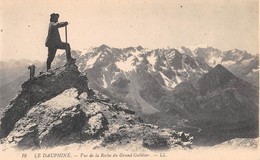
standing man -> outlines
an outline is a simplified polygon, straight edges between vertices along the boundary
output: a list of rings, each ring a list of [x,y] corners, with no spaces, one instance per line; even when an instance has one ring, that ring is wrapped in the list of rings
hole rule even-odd
[[[62,42],[60,36],[58,29],[61,27],[67,26],[68,24],[68,22],[58,22],[59,14],[55,13],[52,13],[50,16],[50,20],[48,32],[48,35],[46,39],[45,46],[48,47],[48,51],[47,66],[47,70],[48,72],[51,68],[51,64],[55,56],[57,49],[65,49],[66,53],[67,63],[70,63],[75,62],[76,59],[75,59],[71,57],[70,45],[71,44]]]

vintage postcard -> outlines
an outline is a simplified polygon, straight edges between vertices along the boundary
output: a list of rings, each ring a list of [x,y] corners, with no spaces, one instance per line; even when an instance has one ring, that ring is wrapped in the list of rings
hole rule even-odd
[[[0,159],[25,160],[80,160],[113,159],[198,160],[210,159],[215,160],[256,160],[260,160],[259,141],[259,0],[95,0],[69,0],[51,1],[29,0],[0,0],[0,7]]]

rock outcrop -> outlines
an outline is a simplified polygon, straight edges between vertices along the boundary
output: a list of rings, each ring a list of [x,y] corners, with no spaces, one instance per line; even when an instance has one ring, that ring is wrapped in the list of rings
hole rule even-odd
[[[62,67],[55,69],[53,74],[49,74],[43,73],[34,79],[26,82],[22,85],[22,90],[7,107],[1,119],[1,134],[2,142],[22,149],[33,148],[45,148],[76,143],[80,144],[87,143],[91,140],[97,140],[98,142],[94,148],[104,147],[115,148],[131,143],[135,143],[139,142],[144,147],[151,149],[165,149],[174,147],[189,148],[193,137],[188,134],[183,133],[179,133],[169,129],[161,129],[157,126],[143,123],[142,119],[138,116],[123,103],[114,103],[108,97],[88,88],[86,75],[80,74],[76,65],[66,65]]]
[[[54,74],[52,75],[44,73],[39,75],[37,78],[27,81],[22,85],[22,89],[17,95],[4,110],[3,114],[0,120],[0,138],[6,137],[10,132],[14,126],[17,121],[21,118],[35,105],[39,102],[43,102],[48,100],[56,96],[61,93],[65,90],[73,87],[77,88],[81,92],[88,91],[87,81],[87,77],[83,75],[79,72],[76,65],[69,66],[65,65],[64,67],[54,70]]]

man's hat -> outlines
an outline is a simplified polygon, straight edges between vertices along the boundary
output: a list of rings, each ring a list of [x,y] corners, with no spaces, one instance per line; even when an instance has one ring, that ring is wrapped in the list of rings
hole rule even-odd
[[[56,17],[60,18],[59,17],[59,14],[57,13],[52,13],[50,16],[51,18]]]

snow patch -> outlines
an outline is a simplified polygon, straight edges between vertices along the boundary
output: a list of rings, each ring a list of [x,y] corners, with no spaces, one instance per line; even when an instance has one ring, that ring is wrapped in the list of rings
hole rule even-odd
[[[211,57],[208,61],[209,66],[213,67],[217,65],[217,64],[221,64],[222,58],[220,57]]]
[[[252,69],[252,72],[259,72],[259,68],[255,69]]]
[[[182,73],[187,72],[186,68],[181,68],[183,69],[178,69],[178,72]]]
[[[137,50],[134,51],[130,52],[131,55],[136,58],[139,62],[143,61],[143,59],[142,54],[144,53]]]
[[[170,88],[174,88],[177,84],[175,83],[163,74],[164,73],[159,72],[163,79],[165,84],[166,84],[166,86]]]
[[[233,61],[229,60],[230,61],[226,61],[222,62],[222,65],[225,67],[227,67],[236,63],[237,62]]]
[[[92,57],[91,58],[87,60],[85,69],[87,69],[92,68],[94,64],[98,58],[101,54],[102,53],[98,53],[96,56]]]
[[[249,63],[253,60],[255,59],[253,58],[245,60],[244,59],[241,63],[244,65],[249,65]]]
[[[251,76],[255,74],[257,72],[259,72],[259,67],[256,69],[252,69],[252,71],[245,76]]]
[[[122,73],[120,72],[114,72],[114,75],[110,83],[112,84],[114,82],[119,78]]]
[[[176,53],[174,49],[172,52],[168,53],[165,54],[165,57],[167,61],[168,62],[172,61],[174,58]]]
[[[121,70],[127,72],[131,71],[136,69],[136,67],[132,64],[134,59],[136,58],[133,56],[129,57],[126,61],[122,61],[116,62],[117,67]]]
[[[167,70],[167,67],[161,66],[160,66],[163,70]]]
[[[142,52],[135,50],[136,51],[132,51],[131,53],[133,56],[140,57],[142,54]]]
[[[143,57],[138,57],[139,62],[143,61]]]
[[[156,64],[157,58],[153,53],[151,56],[147,56],[147,59],[149,63],[153,66]]]
[[[103,77],[102,76],[103,83],[103,87],[106,88],[107,88],[107,85],[108,87],[105,77],[104,73],[103,75],[102,73]]]
[[[195,60],[196,65],[198,66],[201,71],[201,73],[207,73],[208,71],[203,69],[199,64],[197,60]]]
[[[174,48],[180,52],[180,53],[184,54],[186,52],[181,48],[183,47],[178,46]]]
[[[154,72],[156,72],[155,68],[153,66],[149,65],[148,66],[148,71],[149,73]]]
[[[177,84],[181,83],[182,81],[179,76],[176,75],[176,78]]]

